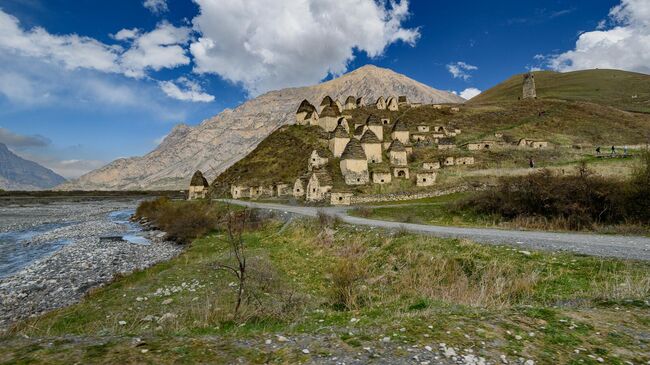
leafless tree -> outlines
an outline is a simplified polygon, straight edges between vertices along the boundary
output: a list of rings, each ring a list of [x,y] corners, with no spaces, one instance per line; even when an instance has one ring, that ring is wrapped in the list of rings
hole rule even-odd
[[[238,318],[240,309],[244,295],[247,276],[247,262],[245,246],[245,242],[243,238],[243,234],[251,215],[249,210],[245,210],[237,212],[229,211],[225,216],[224,220],[228,243],[229,243],[231,256],[234,256],[236,263],[231,264],[221,263],[217,264],[217,268],[228,272],[232,274],[236,277],[238,283],[237,296],[234,312],[235,319]]]

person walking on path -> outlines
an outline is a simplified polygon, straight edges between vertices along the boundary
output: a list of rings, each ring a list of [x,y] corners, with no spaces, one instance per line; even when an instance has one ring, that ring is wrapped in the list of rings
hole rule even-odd
[[[628,154],[628,147],[626,144],[624,147],[624,156],[627,156]]]
[[[601,147],[599,146],[597,146],[596,151],[597,156],[600,156],[601,151]]]
[[[616,154],[615,147],[616,146],[612,145],[611,150],[611,156],[614,156]]]

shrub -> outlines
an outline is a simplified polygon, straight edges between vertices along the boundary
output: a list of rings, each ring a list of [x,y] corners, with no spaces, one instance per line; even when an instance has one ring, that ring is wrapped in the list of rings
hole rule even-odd
[[[357,207],[352,210],[353,214],[357,215],[364,218],[367,218],[371,216],[373,212],[373,209],[369,207],[368,207],[360,206],[362,207]]]
[[[155,200],[142,202],[136,210],[135,218],[148,220],[160,229],[166,232],[168,239],[184,244],[188,244],[195,239],[204,235],[212,230],[217,228],[225,211],[226,210],[208,201],[190,201],[174,202],[167,198],[159,198]]]
[[[335,215],[331,215],[320,209],[317,212],[317,218],[321,228],[332,227],[340,223],[340,219],[336,216]]]
[[[643,223],[648,223],[647,209],[648,199],[647,169],[641,169],[630,183],[609,179],[593,174],[582,165],[574,175],[558,175],[546,170],[524,176],[501,178],[495,188],[477,194],[459,203],[456,209],[469,210],[484,214],[496,214],[509,220],[522,219],[522,217],[541,217],[558,222],[570,229],[590,228],[594,223],[621,223],[631,220]]]
[[[650,151],[644,151],[641,156],[641,164],[635,171],[629,183],[628,196],[628,207],[630,215],[642,222],[650,222]]]

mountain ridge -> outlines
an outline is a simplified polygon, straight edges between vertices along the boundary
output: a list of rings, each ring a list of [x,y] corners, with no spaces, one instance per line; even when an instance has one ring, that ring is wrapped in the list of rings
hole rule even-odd
[[[42,166],[37,163],[23,158],[10,151],[5,144],[0,143],[0,189],[9,190],[39,190],[52,188],[66,181],[66,179],[47,168]]]
[[[366,65],[337,78],[312,86],[291,88],[268,92],[244,103],[233,109],[226,109],[216,116],[205,120],[195,127],[177,125],[157,148],[143,156],[116,160],[75,180],[59,186],[59,190],[98,190],[185,189],[194,170],[204,171],[210,180],[253,150],[260,142],[278,128],[295,122],[295,111],[303,98],[318,104],[325,95],[344,101],[347,96],[363,97],[368,102],[373,102],[379,97],[406,95],[411,102],[432,103],[461,103],[465,100],[451,93],[435,89],[390,70],[370,65]]]

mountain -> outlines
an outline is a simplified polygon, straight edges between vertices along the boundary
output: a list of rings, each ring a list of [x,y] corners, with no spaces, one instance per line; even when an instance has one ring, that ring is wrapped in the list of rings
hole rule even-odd
[[[635,112],[650,113],[650,75],[617,70],[605,70],[597,69],[562,73],[547,71],[534,72],[537,94],[538,99],[556,99],[574,101],[585,101],[614,107],[623,110]],[[468,104],[477,104],[498,103],[516,101],[522,94],[523,75],[516,75],[502,83],[482,93],[471,100]]]
[[[49,189],[65,182],[66,179],[50,170],[32,161],[21,158],[9,150],[6,145],[0,143],[0,189],[9,190],[38,190]]]
[[[118,160],[59,187],[64,190],[98,190],[177,189],[186,188],[193,173],[197,170],[204,171],[210,180],[248,154],[263,140],[281,126],[294,123],[295,113],[301,101],[306,98],[317,106],[326,94],[343,102],[349,95],[362,96],[367,102],[381,97],[404,95],[412,102],[431,103],[463,103],[465,100],[451,93],[437,90],[390,70],[368,65],[332,80],[315,86],[285,89],[270,92],[248,101],[233,110],[227,110],[195,127],[180,125],[175,128],[156,149],[144,156]]]

